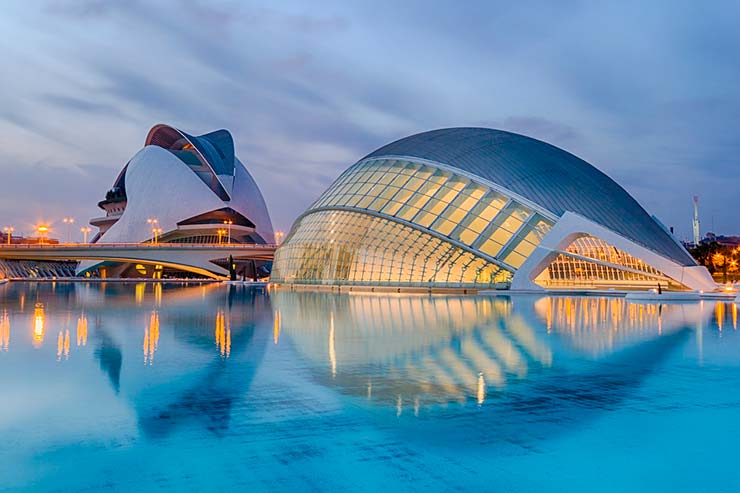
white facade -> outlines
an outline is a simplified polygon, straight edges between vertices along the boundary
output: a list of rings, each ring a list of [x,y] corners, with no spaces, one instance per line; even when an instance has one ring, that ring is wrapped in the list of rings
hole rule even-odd
[[[222,241],[236,243],[274,243],[274,233],[265,202],[255,182],[245,167],[234,154],[232,137],[224,130],[198,137],[192,137],[171,127],[159,125],[150,130],[146,146],[132,157],[117,180],[114,188],[117,200],[101,202],[100,207],[107,211],[107,217],[94,219],[90,223],[100,228],[95,243],[138,243],[156,241],[182,243],[214,243]],[[86,261],[81,264],[78,273],[88,271],[100,263]],[[157,139],[156,132],[166,132],[167,140]],[[217,133],[221,140],[210,141],[206,139]],[[199,151],[209,145],[210,154]],[[228,239],[223,232],[227,227],[230,235]],[[231,225],[224,225],[227,219]]]

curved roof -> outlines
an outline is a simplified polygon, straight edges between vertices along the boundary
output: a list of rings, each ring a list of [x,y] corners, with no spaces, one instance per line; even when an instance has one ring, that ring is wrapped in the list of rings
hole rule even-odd
[[[209,168],[221,186],[215,191],[226,200],[230,199],[230,186],[221,178],[226,176],[233,177],[235,166],[235,155],[233,138],[227,130],[222,129],[199,136],[192,136],[174,127],[163,124],[157,124],[150,130],[145,141],[145,145],[154,145],[169,150],[174,153],[185,150],[188,143],[196,151],[202,165]]]
[[[567,211],[577,213],[683,265],[697,265],[692,257],[625,190],[605,174],[583,160],[557,147],[529,137],[504,131],[484,128],[448,128],[421,133],[398,140],[379,149],[364,157],[401,156],[414,157],[444,164],[479,176],[511,191],[560,216]]]

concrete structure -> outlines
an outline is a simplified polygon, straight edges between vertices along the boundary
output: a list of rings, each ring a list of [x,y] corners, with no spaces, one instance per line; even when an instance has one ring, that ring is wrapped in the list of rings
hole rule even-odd
[[[254,180],[235,154],[233,139],[228,131],[220,130],[199,136],[193,136],[167,125],[157,125],[149,131],[144,147],[126,164],[99,207],[106,212],[105,216],[92,219],[90,223],[100,229],[92,241],[96,244],[124,243],[235,244],[274,244],[274,232],[264,200]],[[110,276],[140,276],[133,264],[106,264]],[[80,265],[79,273],[83,274],[104,267],[98,262],[85,261]],[[269,264],[260,263],[260,277],[269,275]]]
[[[279,283],[387,287],[555,289],[642,288],[661,285],[665,288],[711,290],[717,287],[706,269],[700,266],[660,222],[645,211],[623,188],[590,164],[565,151],[535,139],[503,131],[480,128],[452,128],[428,132],[401,139],[371,153],[346,170],[298,220],[277,252],[272,280]]]
[[[19,261],[33,264],[30,268],[38,271],[37,277],[60,276],[69,275],[74,269],[59,270],[59,268],[51,269],[52,262],[81,260],[97,264],[101,262],[133,264],[135,270],[140,271],[141,277],[154,277],[165,268],[192,273],[204,277],[225,279],[228,274],[228,260],[230,256],[238,263],[246,266],[246,276],[252,278],[260,275],[258,265],[272,260],[276,246],[263,244],[200,245],[192,244],[161,244],[70,244],[39,246],[35,245],[22,245],[0,246],[0,271],[6,261]],[[6,277],[25,277],[10,269]]]

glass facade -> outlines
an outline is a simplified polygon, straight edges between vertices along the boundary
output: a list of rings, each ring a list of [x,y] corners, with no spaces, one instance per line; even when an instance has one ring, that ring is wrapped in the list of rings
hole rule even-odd
[[[512,275],[552,227],[553,220],[476,180],[430,164],[397,159],[368,159],[359,162],[344,172],[297,223],[276,255],[273,277],[276,282],[332,284],[507,287]]]
[[[620,250],[604,241],[592,236],[585,236],[574,240],[534,281],[544,287],[602,287],[606,286],[625,287],[655,287],[658,282],[665,286],[680,289],[684,287],[641,260]]]
[[[434,164],[403,159],[369,158],[359,162],[345,171],[296,223],[286,241],[276,254],[272,279],[277,282],[315,284],[385,286],[418,286],[507,288],[512,276],[532,253],[554,224],[552,213],[535,208],[483,182]],[[594,237],[587,236],[576,240],[534,280],[543,287],[654,286],[659,282],[676,289],[681,286],[642,261]]]
[[[331,284],[354,285],[467,287],[493,288],[508,286],[512,273],[465,250],[427,233],[389,219],[351,211],[332,211],[324,210],[304,216],[294,228],[289,239],[277,252],[271,277],[279,282],[303,284]]]

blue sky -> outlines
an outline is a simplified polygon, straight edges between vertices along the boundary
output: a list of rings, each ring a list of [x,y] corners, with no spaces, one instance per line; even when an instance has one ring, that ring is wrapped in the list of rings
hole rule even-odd
[[[437,2],[419,1],[329,2],[143,1],[86,0],[10,1],[3,2],[0,24],[3,69],[0,78],[0,221],[27,232],[39,220],[57,223],[70,214],[80,223],[102,213],[96,207],[126,161],[141,147],[149,128],[160,121],[196,134],[227,127],[234,135],[238,153],[262,189],[277,229],[287,230],[294,219],[348,165],[391,140],[429,129],[454,126],[487,126],[527,134],[566,149],[594,164],[624,186],[646,209],[687,239],[691,230],[692,194],[700,195],[702,232],[740,233],[735,187],[740,186],[740,43],[738,2],[627,1]]]

